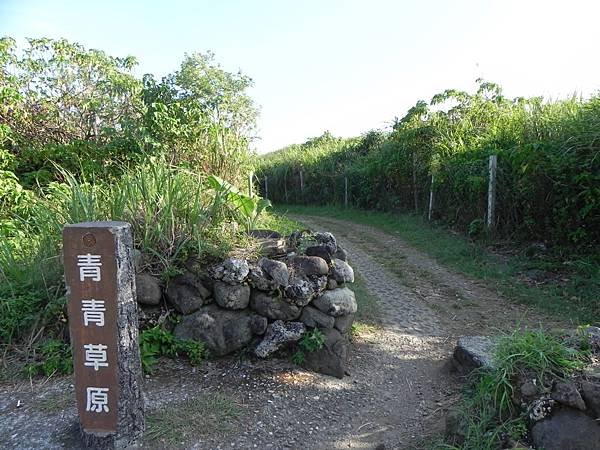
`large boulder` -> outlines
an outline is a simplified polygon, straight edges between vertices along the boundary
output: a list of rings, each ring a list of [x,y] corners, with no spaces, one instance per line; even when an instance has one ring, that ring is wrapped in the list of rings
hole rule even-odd
[[[355,318],[355,314],[349,314],[341,316],[335,318],[334,327],[343,334],[345,334],[349,332],[351,328]]]
[[[337,250],[332,256],[343,261],[347,261],[348,260],[348,256],[346,251],[338,245]]]
[[[357,305],[354,292],[346,287],[325,291],[321,296],[313,300],[313,305],[321,311],[334,317],[337,317],[349,314],[354,314],[357,310]]]
[[[252,291],[250,304],[251,308],[259,314],[273,320],[280,320],[289,321],[297,319],[300,315],[301,311],[300,308],[286,301],[280,297],[274,297],[259,291]]]
[[[136,284],[136,288],[137,302],[143,305],[155,306],[159,304],[162,298],[162,291],[159,279],[149,274],[142,273],[135,276]]]
[[[263,358],[268,356],[276,351],[286,344],[298,341],[302,336],[306,330],[306,328],[304,324],[300,322],[284,322],[279,319],[268,326],[263,339],[255,349],[254,352],[256,356]]]
[[[300,306],[305,306],[311,301],[315,293],[313,285],[306,277],[294,277],[291,278],[289,283],[284,292],[286,298],[290,300],[294,304]]]
[[[582,412],[574,409],[567,408],[556,411],[549,417],[534,424],[531,430],[531,436],[535,448],[542,448],[546,450],[586,450],[599,448],[600,444],[600,427],[593,419]]]
[[[254,335],[264,331],[266,320],[257,316],[248,310],[223,310],[216,305],[212,304],[202,308],[194,313],[183,317],[181,321],[174,329],[174,335],[180,339],[201,340],[213,355],[222,356],[243,348],[251,341]]]
[[[555,383],[554,387],[551,394],[551,398],[560,404],[581,410],[586,410],[586,405],[573,381],[560,381]]]
[[[305,275],[305,276],[316,275],[328,275],[329,267],[326,261],[322,258],[315,256],[292,256],[288,258],[288,266],[292,269],[294,273],[300,276]]]
[[[250,268],[248,263],[245,259],[229,258],[213,269],[213,274],[214,278],[229,284],[240,284],[245,280],[249,273]]]
[[[334,376],[341,379],[345,376],[349,350],[349,342],[337,329],[323,329],[322,331],[325,336],[325,341],[322,348],[313,352],[306,352],[304,361],[302,364],[306,369],[321,373],[328,375]]]
[[[600,384],[596,382],[586,381],[581,381],[581,393],[586,405],[588,410],[594,419],[600,419]]]
[[[278,286],[287,286],[289,279],[289,274],[288,269],[286,264],[282,262],[262,257],[258,262],[258,265],[266,275],[267,274]]]
[[[277,289],[279,285],[270,277],[258,266],[252,266],[250,270],[249,274],[247,278],[248,282],[253,288],[267,292],[271,292]]]
[[[319,327],[328,329],[333,328],[336,319],[326,314],[311,306],[307,306],[302,309],[302,312],[299,320],[309,327]]]
[[[458,339],[453,355],[453,362],[455,367],[462,373],[466,374],[479,367],[492,367],[492,351],[496,341],[493,338],[485,336],[464,336]]]
[[[244,284],[231,285],[217,280],[214,285],[214,298],[217,304],[223,308],[230,309],[243,309],[248,306],[250,299],[250,292],[251,290],[249,286]]]
[[[329,265],[332,256],[329,247],[321,245],[316,245],[314,246],[310,246],[306,248],[305,254],[308,256],[316,256],[321,258],[325,260]]]
[[[166,290],[165,295],[169,303],[181,314],[189,314],[198,310],[211,295],[210,291],[191,273],[185,273],[174,278],[169,282]]]
[[[354,283],[354,272],[352,268],[344,261],[336,258],[332,260],[331,273],[331,277],[337,282],[341,284],[344,283]]]
[[[316,241],[322,246],[326,246],[329,251],[329,254],[332,255],[337,251],[337,243],[334,235],[328,232],[316,232],[313,236]]]

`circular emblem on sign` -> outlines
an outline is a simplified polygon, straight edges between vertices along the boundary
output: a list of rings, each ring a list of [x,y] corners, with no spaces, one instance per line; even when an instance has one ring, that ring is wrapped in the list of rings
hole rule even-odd
[[[92,247],[96,244],[96,240],[95,236],[91,233],[86,233],[82,238],[83,244],[87,247]]]

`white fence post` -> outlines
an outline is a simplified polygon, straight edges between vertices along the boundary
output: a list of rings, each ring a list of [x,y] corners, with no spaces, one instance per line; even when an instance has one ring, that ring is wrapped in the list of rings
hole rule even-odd
[[[434,186],[434,176],[432,173],[431,177],[431,181],[430,192],[429,200],[428,215],[428,220],[431,221],[433,207],[433,203],[434,191],[433,192]]]
[[[268,176],[265,176],[265,182],[264,180],[265,186],[265,198],[267,199],[269,198],[268,193]]]
[[[248,179],[248,195],[251,197],[253,197],[253,181],[254,173],[252,172],[250,172]]]
[[[497,155],[490,155],[489,160],[489,174],[488,197],[487,226],[489,228],[493,228],[495,223],[495,214],[496,192],[496,183],[497,161]]]

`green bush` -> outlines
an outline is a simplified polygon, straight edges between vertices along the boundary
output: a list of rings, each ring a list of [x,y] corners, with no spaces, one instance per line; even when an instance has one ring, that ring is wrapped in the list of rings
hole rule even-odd
[[[179,353],[185,354],[193,365],[197,365],[201,363],[206,356],[206,352],[204,344],[199,341],[187,340],[183,340],[176,337],[169,331],[157,326],[144,330],[140,334],[140,347],[142,366],[144,371],[150,373],[154,370],[158,356],[177,357]]]
[[[64,375],[72,373],[73,369],[73,358],[71,348],[69,344],[54,339],[50,339],[34,348],[34,358],[36,361],[27,365],[25,369],[28,376],[38,375],[42,374],[48,377],[58,373]]]
[[[322,348],[326,340],[325,336],[318,328],[314,328],[314,329],[305,333],[302,337],[298,344],[299,348],[292,356],[292,361],[296,364],[302,364],[306,357],[306,352],[314,352]]]

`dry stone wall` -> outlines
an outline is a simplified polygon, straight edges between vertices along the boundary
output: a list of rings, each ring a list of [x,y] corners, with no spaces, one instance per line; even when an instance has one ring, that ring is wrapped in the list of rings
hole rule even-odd
[[[326,232],[310,234],[296,232],[284,239],[272,232],[261,231],[258,235],[271,237],[263,240],[263,246],[270,254],[255,260],[229,258],[211,267],[199,267],[192,263],[188,264],[189,271],[171,279],[165,288],[157,278],[145,273],[137,274],[138,302],[141,306],[141,322],[160,322],[171,309],[182,316],[172,333],[179,338],[203,341],[212,355],[221,356],[249,347],[256,357],[265,358],[294,345],[307,332],[317,328],[324,334],[325,342],[321,349],[307,354],[303,364],[309,369],[342,378],[345,374],[349,348],[348,335],[358,307],[354,293],[347,285],[354,282],[354,273],[347,261],[347,253],[338,246],[334,235]]]

